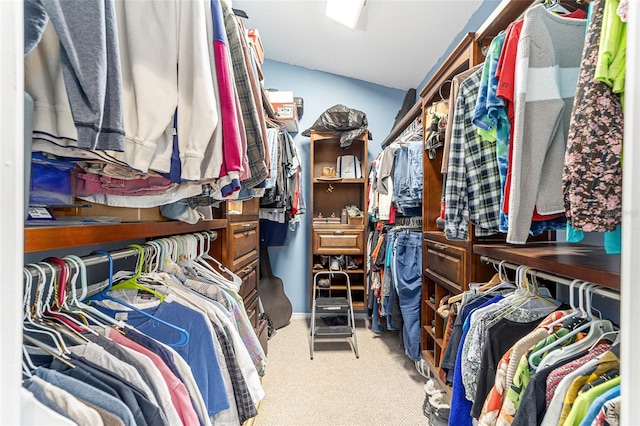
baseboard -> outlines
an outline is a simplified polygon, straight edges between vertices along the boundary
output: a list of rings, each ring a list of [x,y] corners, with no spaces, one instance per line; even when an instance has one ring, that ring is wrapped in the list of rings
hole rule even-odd
[[[311,317],[311,313],[307,313],[301,312],[295,313],[295,311],[292,315],[292,319],[310,319]],[[354,312],[354,318],[360,320],[369,318],[369,317],[366,312]]]

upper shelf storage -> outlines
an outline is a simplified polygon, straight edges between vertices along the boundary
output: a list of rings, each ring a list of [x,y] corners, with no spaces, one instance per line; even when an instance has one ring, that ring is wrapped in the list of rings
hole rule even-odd
[[[128,223],[96,225],[62,226],[43,226],[24,228],[24,249],[25,253],[35,252],[88,245],[163,236],[181,234],[206,230],[225,229],[227,223],[227,219],[214,219],[199,222],[193,225],[177,221]]]

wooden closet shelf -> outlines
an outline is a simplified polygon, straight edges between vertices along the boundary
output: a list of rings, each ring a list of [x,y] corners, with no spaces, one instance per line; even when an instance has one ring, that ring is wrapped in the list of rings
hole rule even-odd
[[[214,219],[199,222],[193,225],[177,221],[147,222],[92,225],[24,227],[24,249],[25,253],[112,242],[189,233],[207,230],[226,229],[227,219]]]
[[[476,244],[473,249],[474,253],[520,265],[525,265],[542,271],[572,279],[578,279],[598,284],[616,290],[620,290],[620,255],[607,254],[602,247],[589,245],[554,242],[538,242],[519,246],[503,244]]]

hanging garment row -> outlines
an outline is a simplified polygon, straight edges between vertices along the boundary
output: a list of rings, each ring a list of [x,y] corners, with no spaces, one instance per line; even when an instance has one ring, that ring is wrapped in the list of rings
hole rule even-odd
[[[262,195],[270,161],[261,87],[252,43],[248,40],[245,28],[227,0],[107,1],[81,7],[73,1],[25,1],[25,90],[35,106],[27,118],[33,130],[33,151],[69,160],[76,169],[72,177],[78,196],[87,201],[122,207],[152,207],[171,204],[203,194],[209,198],[209,206],[217,200],[237,197],[242,188],[244,196]],[[183,218],[193,205],[183,202],[166,213],[173,218]]]
[[[423,180],[423,153],[422,138],[399,142],[394,142],[385,148],[372,162],[369,175],[368,215],[376,221],[385,221],[394,224],[396,216],[422,216]]]
[[[238,425],[257,415],[256,404],[265,396],[260,381],[266,366],[265,354],[251,325],[238,292],[241,280],[208,255],[211,239],[210,232],[163,238],[113,252],[98,251],[84,258],[71,255],[63,258],[48,258],[25,266],[23,371],[25,388],[42,404],[68,420],[80,424]],[[133,258],[135,262],[134,270],[115,270],[123,262],[130,264]],[[88,276],[101,275],[101,281],[89,283]]]
[[[368,279],[369,309],[372,316],[372,331],[379,333],[386,331],[399,331],[406,356],[417,363],[421,358],[420,344],[421,336],[420,332],[422,280],[422,237],[420,217],[403,217],[393,226],[379,222],[369,234],[367,247],[369,275]]]
[[[581,8],[562,15],[540,4],[527,10],[522,19],[513,23],[492,41],[484,63],[453,78],[451,96],[453,111],[445,139],[445,154],[442,172],[446,173],[445,196],[445,231],[448,239],[467,239],[469,220],[475,225],[476,237],[505,232],[509,243],[523,244],[529,235],[537,235],[548,230],[567,229],[567,241],[578,242],[584,237],[584,232],[604,232],[604,248],[610,253],[619,253],[620,240],[621,190],[620,150],[623,133],[622,97],[624,92],[624,73],[626,25],[616,13],[618,0],[597,0],[590,4],[590,18]]]
[[[553,277],[523,266],[517,266],[514,283],[507,276],[505,262],[494,261],[499,265],[496,277],[482,286],[472,285],[470,290],[457,297],[450,297],[441,313],[447,317],[441,366],[447,381],[452,383],[451,412],[448,424],[471,425],[474,420],[484,425],[584,425],[591,425],[595,418],[619,413],[619,363],[618,328],[593,307],[593,294],[619,300],[618,294],[591,283],[576,280],[570,281],[568,305],[552,297],[548,289],[539,285],[537,276]],[[564,279],[558,277],[557,282],[564,283]],[[579,301],[575,303],[575,290]]]
[[[306,211],[306,206],[301,185],[303,181],[302,174],[301,160],[296,146],[290,134],[281,127],[275,128],[269,127],[267,131],[270,156],[272,160],[270,174],[266,181],[264,194],[260,200],[259,216],[261,220],[260,224],[261,246],[283,246],[288,244],[289,230],[295,230],[303,215]]]

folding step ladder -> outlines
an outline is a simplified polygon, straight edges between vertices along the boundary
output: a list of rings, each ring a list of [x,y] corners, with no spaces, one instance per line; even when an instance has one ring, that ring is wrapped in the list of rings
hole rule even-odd
[[[321,271],[315,273],[313,283],[313,300],[312,305],[311,328],[310,357],[313,360],[314,352],[315,337],[353,337],[353,346],[356,358],[359,358],[356,333],[350,282],[348,274],[343,271]],[[346,283],[346,297],[338,297],[332,296],[331,281],[337,275],[343,275]],[[332,325],[318,326],[316,315],[324,315],[328,317],[347,316],[347,325]],[[318,283],[319,277],[327,277],[330,283],[328,287],[320,287]],[[322,297],[321,294],[328,294],[328,297]]]

